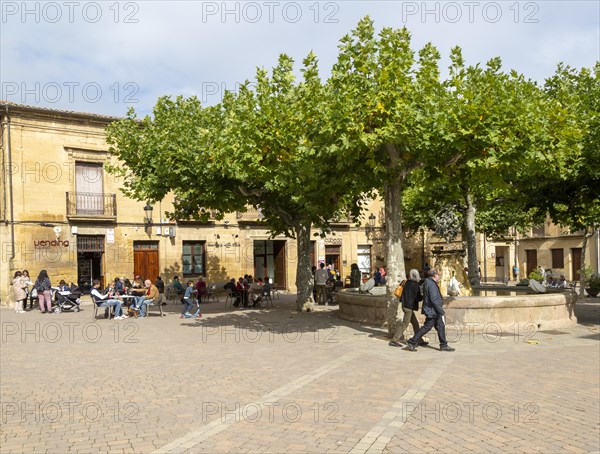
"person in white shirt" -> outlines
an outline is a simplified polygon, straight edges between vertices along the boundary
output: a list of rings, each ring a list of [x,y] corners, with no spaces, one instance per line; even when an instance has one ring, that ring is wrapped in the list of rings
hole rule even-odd
[[[327,296],[327,282],[329,275],[328,271],[325,268],[325,264],[320,262],[320,268],[315,271],[315,278],[316,294],[317,304],[325,304]]]
[[[113,306],[113,312],[116,316],[113,318],[116,320],[121,320],[128,317],[126,315],[122,315],[121,302],[116,299],[109,299],[108,293],[103,295],[99,292],[100,282],[97,278],[93,282],[93,287],[91,291],[91,294],[97,305],[105,304],[107,306]]]

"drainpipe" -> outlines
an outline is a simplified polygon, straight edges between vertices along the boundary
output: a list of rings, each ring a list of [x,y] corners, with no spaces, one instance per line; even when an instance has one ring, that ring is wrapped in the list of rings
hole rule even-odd
[[[6,116],[7,130],[7,141],[8,163],[8,170],[10,194],[9,202],[10,210],[10,214],[11,246],[11,253],[10,260],[13,260],[15,257],[15,246],[14,223],[14,216],[13,193],[13,187],[12,176],[13,172],[12,163],[11,142],[10,127],[10,121],[8,105],[5,105]]]
[[[600,275],[600,227],[596,229],[596,273]]]

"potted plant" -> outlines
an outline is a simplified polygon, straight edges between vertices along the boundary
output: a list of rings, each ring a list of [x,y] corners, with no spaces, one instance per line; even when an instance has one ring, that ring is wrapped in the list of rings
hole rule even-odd
[[[530,280],[535,280],[539,282],[540,283],[542,283],[543,279],[543,275],[537,270],[533,270],[528,276]]]
[[[586,287],[585,289],[588,295],[592,297],[596,297],[600,292],[600,275],[596,274],[591,274],[589,278],[587,279],[586,283]]]

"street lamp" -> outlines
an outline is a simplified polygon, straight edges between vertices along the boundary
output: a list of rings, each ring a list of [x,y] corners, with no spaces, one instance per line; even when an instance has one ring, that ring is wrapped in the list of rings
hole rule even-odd
[[[145,217],[144,221],[147,226],[151,226],[153,224],[152,215],[153,211],[153,207],[148,201],[147,203],[143,209],[145,213]]]
[[[375,227],[376,217],[373,213],[371,213],[368,219],[368,227],[370,227],[372,229],[376,228]]]

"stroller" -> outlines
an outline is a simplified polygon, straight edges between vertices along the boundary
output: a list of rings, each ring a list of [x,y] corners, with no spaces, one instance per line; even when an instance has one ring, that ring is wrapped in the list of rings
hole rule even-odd
[[[57,288],[54,292],[55,298],[55,305],[53,310],[57,315],[63,311],[67,311],[80,312],[80,306],[82,293],[78,286],[71,282],[70,291],[61,291]]]

